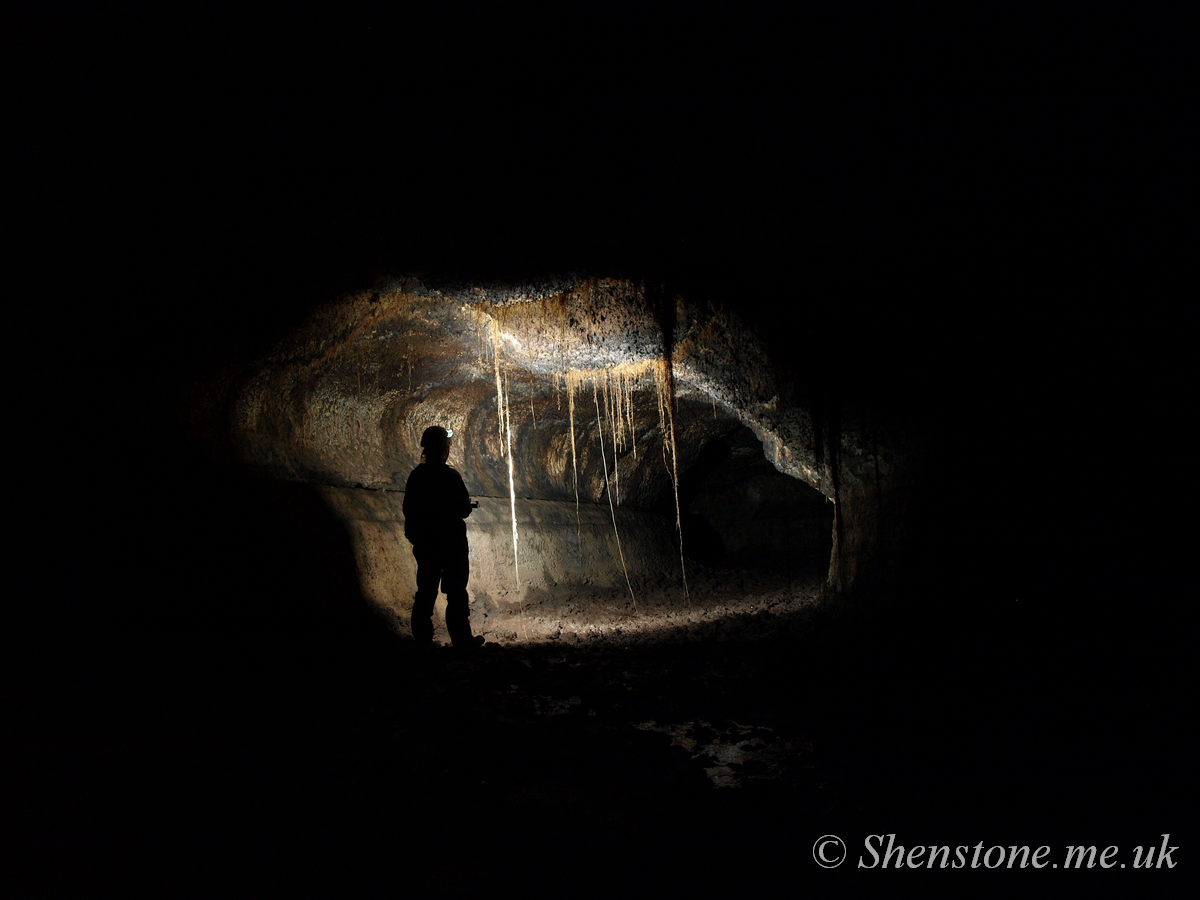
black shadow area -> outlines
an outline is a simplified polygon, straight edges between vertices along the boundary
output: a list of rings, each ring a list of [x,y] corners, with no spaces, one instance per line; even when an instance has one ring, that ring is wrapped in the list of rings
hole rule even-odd
[[[355,825],[355,719],[384,697],[397,704],[407,683],[404,643],[362,595],[349,536],[311,486],[260,479],[235,468],[216,468],[185,456],[172,459],[173,478],[148,478],[109,488],[105,499],[80,493],[76,498],[91,527],[59,551],[63,578],[47,587],[40,607],[21,622],[22,650],[5,661],[17,698],[8,702],[6,817],[14,835],[6,850],[16,886],[56,893],[91,890],[97,883],[180,886],[182,871],[234,872],[241,860],[290,847],[302,834],[310,847]],[[32,572],[47,567],[41,559],[26,562]]]

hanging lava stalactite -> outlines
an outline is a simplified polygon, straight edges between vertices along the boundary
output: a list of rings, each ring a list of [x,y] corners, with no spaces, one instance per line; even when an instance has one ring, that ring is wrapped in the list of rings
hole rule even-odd
[[[660,423],[664,436],[664,464],[668,437],[671,453],[670,473],[673,487],[677,519],[676,526],[679,537],[681,569],[684,590],[690,604],[690,593],[687,583],[684,559],[681,517],[681,508],[679,498],[678,458],[676,436],[673,415],[673,389],[669,360],[656,360],[654,370],[659,408]],[[665,422],[669,427],[663,428]]]
[[[583,556],[579,501],[579,483],[574,418],[575,404],[574,400],[576,384],[574,380],[569,377],[569,373],[564,373],[564,380],[568,397],[568,412],[570,431],[570,439],[574,488],[576,508],[578,549],[581,565],[583,560]]]
[[[506,453],[510,496],[514,561],[514,569],[518,590],[520,585],[518,549],[519,540],[516,515],[514,469],[512,453],[511,424],[509,405],[507,399],[506,383],[501,371],[500,327],[492,318],[489,322],[489,333],[491,338],[497,393],[499,437]]]
[[[618,552],[623,570],[631,596],[635,613],[637,609],[636,600],[629,577],[621,546],[615,513],[615,506],[613,500],[613,492],[608,480],[608,474],[606,458],[604,450],[603,424],[601,420],[598,392],[595,379],[592,383],[597,416],[597,420],[603,468],[605,473],[605,480]],[[616,451],[614,446],[614,462],[616,462]],[[615,464],[614,471],[618,468]]]
[[[556,379],[566,391],[573,481],[576,502],[577,538],[582,563],[583,547],[579,500],[579,470],[575,418],[577,390],[590,383],[596,410],[602,462],[618,552],[635,610],[636,600],[622,551],[615,509],[620,503],[620,453],[629,446],[635,460],[637,451],[634,394],[652,379],[663,443],[663,460],[673,488],[683,587],[690,602],[682,540],[677,447],[673,411],[673,384],[670,360],[657,359],[586,370],[574,369],[566,365]],[[520,585],[517,557],[519,538],[516,517],[514,463],[512,452],[512,429],[506,378],[502,365],[502,319],[536,320],[544,330],[548,321],[559,320],[559,339],[565,347],[567,340],[567,313],[557,306],[552,310],[542,303],[503,307],[484,314],[489,347],[492,354],[499,416],[499,434],[508,467],[515,572]],[[613,445],[614,465],[610,483],[604,434],[606,420]]]
[[[653,377],[660,431],[663,437],[663,460],[672,484],[676,511],[676,527],[680,535],[680,557],[683,586],[690,602],[681,532],[681,508],[679,499],[677,450],[669,370],[664,360],[653,360],[594,370],[568,370],[562,374],[567,394],[572,459],[578,516],[578,477],[575,426],[575,393],[582,385],[590,383],[594,393],[606,484],[610,494],[610,501],[620,505],[618,453],[629,445],[636,459],[636,434],[633,397],[635,392],[644,387],[648,377]],[[604,426],[600,412],[600,393],[605,397],[605,407],[614,449],[613,479],[610,485],[603,443]],[[619,533],[617,540],[620,553]]]

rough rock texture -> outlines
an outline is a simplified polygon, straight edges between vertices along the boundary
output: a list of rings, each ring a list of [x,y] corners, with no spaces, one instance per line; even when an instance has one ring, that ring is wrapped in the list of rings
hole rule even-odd
[[[645,589],[659,588],[679,579],[680,559],[659,517],[634,510],[616,510],[617,527],[615,531],[609,508],[582,504],[577,520],[574,503],[520,499],[516,505],[516,520],[520,537],[520,586],[513,566],[511,510],[508,500],[484,498],[468,520],[472,576],[470,585],[474,631],[489,638],[525,636],[529,627],[523,615],[563,584],[617,598],[624,607],[636,608],[636,596]],[[346,524],[359,572],[363,595],[392,617],[395,628],[406,631],[415,583],[415,562],[403,535],[402,492],[323,487],[317,490],[333,514]],[[444,597],[439,597],[437,611],[438,629],[444,612]],[[629,582],[619,562],[622,558],[629,573]]]
[[[450,459],[482,506],[470,522],[476,617],[509,595],[518,602],[561,584],[619,586],[635,594],[637,583],[680,575],[680,549],[674,527],[677,482],[713,443],[741,429],[761,441],[764,455],[778,471],[808,484],[834,503],[828,582],[841,589],[887,574],[896,563],[899,513],[907,501],[908,448],[864,429],[851,410],[826,410],[817,415],[795,396],[786,366],[771,358],[757,335],[732,314],[655,286],[614,279],[570,280],[516,287],[452,284],[429,287],[410,277],[325,305],[255,366],[210,378],[192,410],[196,431],[226,436],[225,451],[269,476],[327,486],[324,497],[353,533],[367,595],[402,618],[410,604],[411,560],[402,537],[398,493],[420,457],[419,436],[432,423],[450,427],[455,435]],[[757,510],[743,505],[742,516],[753,518]],[[513,518],[518,536],[514,564]]]

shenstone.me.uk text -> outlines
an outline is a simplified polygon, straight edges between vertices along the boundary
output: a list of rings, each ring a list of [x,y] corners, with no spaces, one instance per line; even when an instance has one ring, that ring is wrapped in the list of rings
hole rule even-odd
[[[1038,868],[1127,868],[1174,868],[1176,864],[1171,855],[1178,847],[1169,845],[1170,834],[1161,834],[1161,845],[1137,846],[1130,853],[1122,854],[1118,847],[1070,846],[1056,859],[1051,859],[1051,847],[1007,846],[995,845],[985,848],[982,842],[972,846],[943,846],[925,845],[905,846],[896,842],[896,834],[866,836],[863,854],[858,859],[857,868]]]

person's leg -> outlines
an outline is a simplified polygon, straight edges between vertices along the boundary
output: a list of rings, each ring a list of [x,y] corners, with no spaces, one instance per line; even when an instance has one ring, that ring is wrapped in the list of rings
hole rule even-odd
[[[469,599],[466,588],[469,577],[469,554],[465,545],[460,551],[456,551],[445,560],[442,575],[442,589],[447,595],[446,626],[455,647],[475,647],[475,642],[472,635],[469,619]]]
[[[432,643],[433,631],[432,615],[441,577],[440,558],[426,548],[413,545],[413,552],[417,565],[417,590],[415,594],[411,617],[411,626],[414,639],[420,645],[428,645]]]

